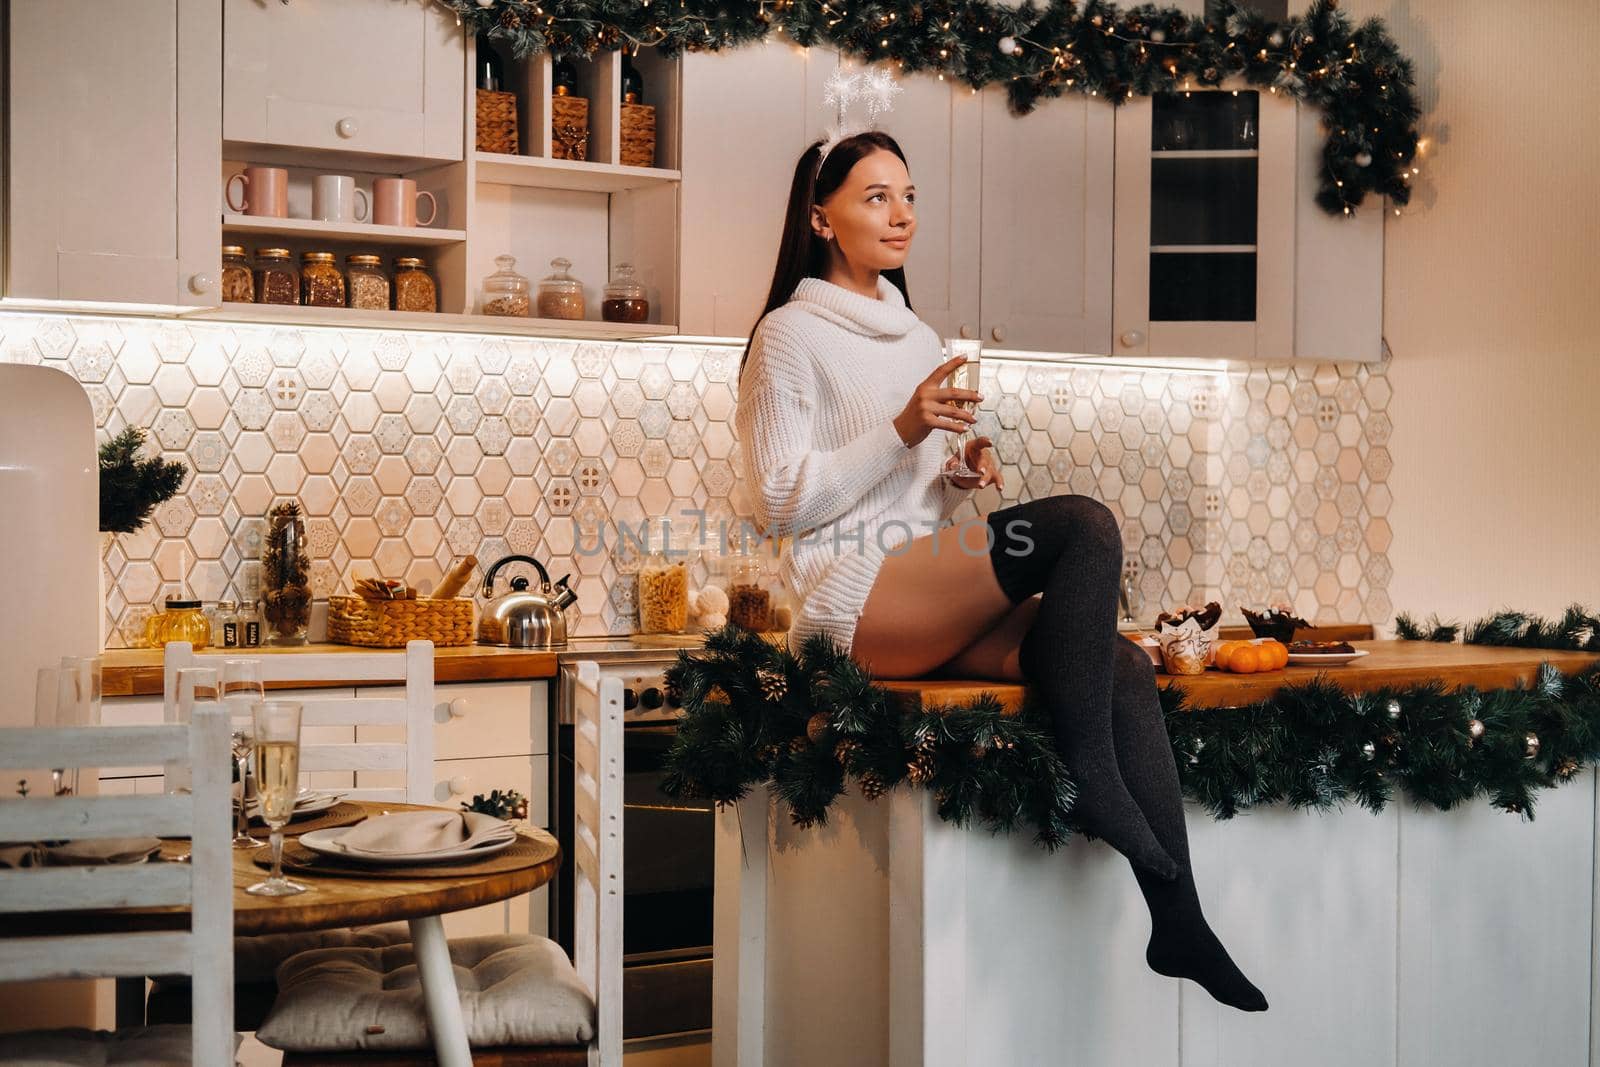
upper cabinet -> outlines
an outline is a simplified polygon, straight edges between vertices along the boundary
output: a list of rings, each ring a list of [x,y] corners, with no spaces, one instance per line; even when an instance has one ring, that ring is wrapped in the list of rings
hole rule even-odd
[[[788,193],[799,154],[824,128],[823,86],[838,62],[834,54],[821,48],[802,48],[775,34],[762,42],[720,53],[692,52],[683,55],[682,201],[680,330],[686,334],[728,337],[748,336],[763,308],[774,270]]]
[[[1318,113],[1284,95],[1243,87],[1163,94],[1126,101],[1116,112],[1116,159],[1113,354],[1129,356],[1178,356],[1273,360],[1295,358],[1374,360],[1381,358],[1382,205],[1371,201],[1355,217],[1330,217],[1314,202],[1323,137]]]
[[[264,0],[223,0],[223,138],[240,145],[265,145],[450,162],[464,157],[464,31],[443,7],[428,0],[295,0],[291,3],[269,3]]]
[[[108,19],[99,0],[12,0],[8,30],[10,138],[8,182],[7,296],[38,299],[204,305],[217,302],[220,124],[216,102],[222,86],[217,56],[221,35],[221,11],[215,0],[125,0]]]

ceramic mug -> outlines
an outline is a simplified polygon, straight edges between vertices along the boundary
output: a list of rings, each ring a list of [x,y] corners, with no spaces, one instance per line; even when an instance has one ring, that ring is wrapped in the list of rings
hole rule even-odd
[[[369,205],[367,194],[356,186],[353,177],[338,175],[319,175],[314,179],[312,194],[312,219],[337,222],[366,221]]]
[[[414,180],[403,178],[378,178],[373,181],[372,204],[373,221],[379,225],[410,227],[430,225],[436,218],[437,206],[433,194],[426,191],[419,193]],[[418,222],[418,202],[426,198],[429,208],[427,218]]]
[[[231,175],[225,186],[225,201],[231,210],[249,215],[282,218],[288,217],[288,176],[286,168],[247,166],[242,172]],[[236,180],[241,183],[241,202],[236,205],[233,199],[233,184]]]

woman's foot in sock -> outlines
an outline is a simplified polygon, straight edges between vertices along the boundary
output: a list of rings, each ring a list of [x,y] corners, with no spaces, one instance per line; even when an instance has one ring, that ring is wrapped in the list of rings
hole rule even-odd
[[[1146,952],[1147,962],[1153,971],[1170,977],[1187,978],[1200,984],[1217,1001],[1243,1011],[1265,1011],[1269,1007],[1265,997],[1241,972],[1204,920],[1188,923],[1187,929],[1175,934],[1158,930],[1153,933]]]
[[[1127,789],[1113,761],[1069,768],[1078,789],[1078,796],[1071,813],[1088,831],[1109,844],[1135,865],[1168,882],[1178,878],[1179,866],[1161,845],[1151,829],[1143,813]]]

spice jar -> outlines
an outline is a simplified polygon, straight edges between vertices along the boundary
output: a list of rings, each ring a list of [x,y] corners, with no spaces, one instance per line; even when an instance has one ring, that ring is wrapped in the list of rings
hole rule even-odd
[[[395,272],[393,280],[394,310],[433,313],[438,311],[437,286],[423,259],[412,257],[396,257],[395,262]]]
[[[623,263],[614,268],[612,279],[605,288],[602,306],[602,319],[611,322],[641,323],[649,321],[649,303],[644,288],[635,281],[633,265]]]
[[[647,554],[638,572],[637,603],[641,633],[681,633],[687,628],[689,566],[692,561],[692,536],[688,530],[673,530],[670,520],[657,520],[646,526]]]
[[[483,315],[526,317],[530,314],[529,280],[514,270],[515,256],[501,255],[494,259],[498,270],[486,277],[483,284],[482,305]]]
[[[257,248],[254,271],[256,302],[266,304],[295,305],[300,302],[300,284],[299,273],[290,258],[289,250],[284,248]]]
[[[353,254],[346,257],[346,270],[349,307],[367,310],[390,310],[390,286],[379,256],[368,254]]]
[[[223,302],[236,302],[253,303],[255,299],[255,287],[253,275],[243,247],[235,245],[223,245],[222,250],[222,274],[221,295]]]
[[[538,317],[555,319],[582,320],[585,316],[585,301],[581,282],[569,274],[570,260],[558,257],[550,262],[554,273],[540,280],[537,299]]]
[[[753,555],[735,559],[730,567],[729,604],[728,621],[745,629],[760,632],[769,630],[771,625],[771,596],[764,583],[763,569],[759,557]]]
[[[305,306],[328,307],[344,307],[346,302],[345,283],[344,277],[337,265],[334,254],[330,252],[306,252],[301,255],[301,303]]]

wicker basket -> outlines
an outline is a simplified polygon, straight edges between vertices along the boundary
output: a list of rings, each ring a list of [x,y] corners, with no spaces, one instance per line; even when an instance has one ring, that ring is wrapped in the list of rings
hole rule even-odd
[[[552,157],[559,159],[586,160],[589,135],[588,108],[588,98],[556,95],[551,98],[552,129]]]
[[[624,103],[621,107],[621,164],[631,166],[654,167],[656,141],[655,108],[649,105]]]
[[[437,646],[460,646],[472,643],[474,602],[471,598],[396,600],[372,600],[351,596],[329,597],[328,638],[332,642],[359,646],[391,648],[403,647],[411,640],[430,640]]]
[[[483,152],[517,154],[519,149],[517,114],[517,100],[514,93],[477,89],[476,94],[476,150]]]

